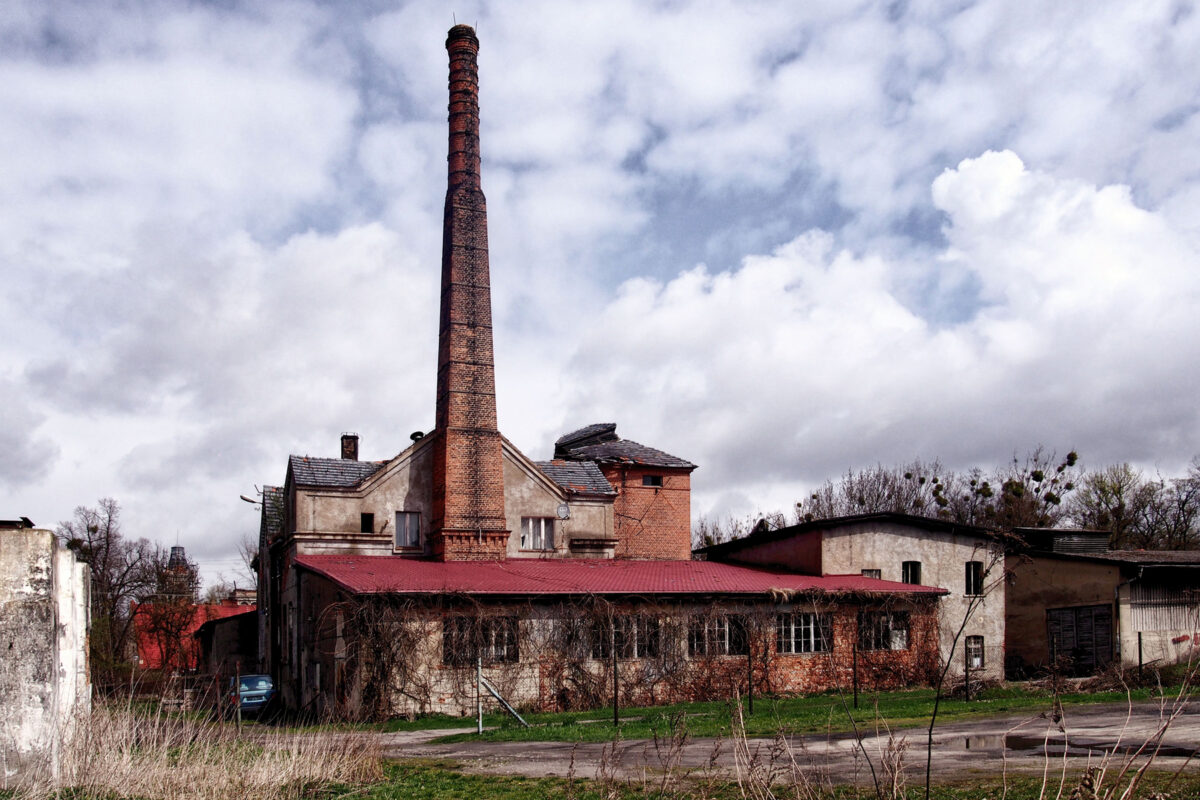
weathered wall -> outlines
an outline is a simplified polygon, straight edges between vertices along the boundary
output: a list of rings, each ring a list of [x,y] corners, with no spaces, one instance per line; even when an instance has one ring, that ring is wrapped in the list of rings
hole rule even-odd
[[[1050,667],[1050,648],[1047,625],[1047,610],[1082,606],[1113,605],[1115,598],[1115,591],[1120,579],[1119,565],[1047,556],[1009,556],[1006,560],[1006,569],[1011,576],[1006,590],[1007,598],[1006,623],[1007,654],[1015,666],[1029,671]]]
[[[1137,666],[1139,657],[1139,632],[1141,641],[1141,659],[1143,664],[1165,665],[1200,659],[1200,591],[1193,571],[1165,569],[1145,569],[1140,575],[1120,584],[1118,594],[1121,661],[1127,666]]]
[[[425,556],[432,555],[429,532],[432,497],[432,451],[422,440],[401,454],[355,490],[319,490],[300,488],[294,492],[295,541],[300,554],[346,554],[391,555],[396,552]],[[569,498],[516,449],[504,442],[503,461],[506,519],[510,531],[506,547],[506,557],[570,557],[569,540],[572,535],[602,539],[613,535],[612,503],[606,500]],[[524,516],[556,518],[555,547],[551,553],[520,549],[521,520]],[[421,546],[415,550],[396,550],[393,543],[396,511],[415,511],[420,514]],[[374,532],[364,533],[360,530],[361,513],[374,514]],[[565,525],[556,521],[558,506],[563,503],[570,505],[570,518]]]
[[[949,590],[950,594],[940,600],[941,658],[951,660],[950,674],[962,675],[965,643],[967,636],[983,636],[985,656],[983,670],[972,670],[972,676],[1002,680],[1005,657],[1005,598],[1004,561],[997,545],[982,536],[948,533],[889,522],[866,522],[825,531],[822,552],[823,573],[828,574],[856,574],[865,569],[878,569],[882,580],[901,581],[903,561],[919,561],[922,566],[922,585],[935,586]],[[982,562],[985,572],[983,597],[966,595],[966,564],[969,560]],[[969,617],[956,646],[953,640],[969,613]]]
[[[87,661],[87,632],[89,620],[88,567],[75,561],[74,554],[60,547],[50,531],[36,529],[0,530],[0,672],[0,785],[7,787],[40,770],[57,771],[59,745],[75,715],[90,710],[90,686]]]
[[[533,602],[479,607],[466,600],[444,599],[434,607],[395,605],[406,628],[388,639],[404,638],[405,662],[396,669],[393,702],[396,713],[475,713],[474,665],[450,666],[444,660],[443,619],[456,614],[518,617],[520,660],[484,666],[484,674],[515,706],[544,709],[596,706],[611,702],[612,660],[593,659],[587,621],[596,613],[621,618],[641,615],[656,618],[661,626],[661,651],[655,656],[617,659],[621,703],[637,705],[729,697],[747,691],[747,674],[753,662],[755,692],[790,694],[818,692],[853,686],[859,610],[883,608],[872,600],[808,600],[789,603],[730,601],[717,603],[669,602],[607,607],[580,602]],[[311,708],[346,713],[361,703],[365,683],[379,678],[368,665],[380,647],[356,641],[351,620],[357,599],[344,604],[345,615],[326,613],[308,651],[323,663],[319,673],[336,677],[321,684],[325,697],[308,696]],[[927,684],[939,659],[936,602],[900,603],[887,608],[910,613],[908,646],[899,650],[858,651],[858,684],[865,689]],[[691,655],[688,650],[689,620],[726,613],[746,620],[753,655]],[[828,652],[801,654],[779,653],[776,637],[776,614],[816,610],[833,617],[833,645]],[[332,601],[333,588],[318,577],[306,578],[306,594]]]
[[[604,475],[618,492],[614,505],[614,533],[617,539],[616,556],[626,558],[687,560],[691,558],[690,473],[681,470],[601,464]],[[643,478],[648,475],[661,476],[663,485],[659,487],[643,486]]]

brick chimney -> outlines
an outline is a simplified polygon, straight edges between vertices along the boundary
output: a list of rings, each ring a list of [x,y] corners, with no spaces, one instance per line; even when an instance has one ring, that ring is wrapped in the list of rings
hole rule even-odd
[[[359,446],[359,436],[354,433],[343,433],[341,436],[341,458],[345,460],[358,460]]]
[[[471,26],[457,25],[450,29],[446,45],[449,55],[449,135],[448,184],[444,217],[438,365],[431,543],[434,556],[443,560],[504,559],[509,535],[505,516],[501,442],[496,415],[489,272],[485,198],[481,190],[477,53],[479,42]]]

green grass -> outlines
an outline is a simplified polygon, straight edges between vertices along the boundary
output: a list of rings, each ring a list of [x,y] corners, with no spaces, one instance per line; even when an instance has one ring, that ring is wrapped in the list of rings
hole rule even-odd
[[[752,736],[772,736],[779,730],[795,733],[839,733],[851,731],[850,716],[863,729],[872,729],[883,720],[891,728],[927,725],[933,707],[934,693],[932,688],[874,694],[860,693],[858,710],[852,708],[852,696],[831,694],[784,698],[755,698],[754,715],[744,715],[746,733]],[[470,730],[438,739],[442,742],[478,740],[493,741],[607,741],[613,737],[612,710],[600,710],[524,715],[532,727],[524,728],[510,718],[488,715],[484,724],[498,726],[479,735],[474,732],[474,720],[466,720]],[[732,704],[722,701],[623,709],[619,731],[625,740],[667,735],[681,716],[686,719],[689,734],[694,737],[726,736],[730,731]],[[938,725],[1010,713],[1036,713],[1049,708],[1054,699],[1047,693],[1020,687],[990,688],[972,702],[943,698],[939,710]],[[1061,704],[1072,705],[1126,701],[1124,692],[1059,695]],[[1135,690],[1133,699],[1148,699],[1152,690]]]
[[[391,765],[387,769],[384,781],[362,789],[347,792],[339,791],[327,795],[348,800],[537,800],[572,797],[581,800],[656,798],[662,797],[634,782],[618,782],[609,786],[593,780],[554,778],[534,778],[498,775],[478,775],[463,772],[455,762],[413,759]],[[1002,795],[1000,780],[989,778],[948,783],[933,788],[930,796],[938,800],[994,800]],[[1146,798],[1168,787],[1172,798],[1200,797],[1200,774],[1182,775],[1171,784],[1171,773],[1150,772],[1135,797]],[[1007,800],[1033,800],[1042,794],[1042,781],[1034,776],[1009,779]],[[704,785],[704,795],[715,800],[740,800],[743,796],[734,782],[722,782]],[[873,788],[841,786],[820,797],[830,800],[852,800],[874,798]],[[913,782],[907,793],[908,800],[923,798],[923,790]],[[1059,785],[1055,776],[1047,787],[1047,796],[1055,797]],[[1072,772],[1063,796],[1068,796],[1080,773]],[[665,797],[687,797],[694,794],[685,787]],[[791,796],[790,792],[783,790],[778,796]]]

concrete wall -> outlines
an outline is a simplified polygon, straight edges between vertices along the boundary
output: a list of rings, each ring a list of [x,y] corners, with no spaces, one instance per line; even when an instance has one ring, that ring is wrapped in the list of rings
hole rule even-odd
[[[1047,624],[1047,611],[1085,606],[1113,606],[1117,584],[1121,581],[1119,565],[1048,556],[1028,555],[1024,556],[1010,556],[1005,560],[1010,577],[1007,592],[1006,631],[1008,656],[1016,665],[1028,670],[1037,670],[1050,667],[1050,647]]]
[[[90,687],[87,658],[87,634],[89,622],[89,568],[75,560],[74,554],[59,546],[51,531],[35,529],[0,530],[0,665],[0,786],[7,788],[42,770],[57,773],[60,742],[77,714],[90,711]]]
[[[951,593],[940,601],[941,658],[951,660],[951,674],[962,675],[966,636],[984,637],[984,668],[972,671],[972,677],[1002,680],[1005,660],[1005,587],[1003,558],[997,546],[985,537],[942,532],[891,522],[863,522],[825,531],[822,546],[823,574],[856,574],[865,569],[878,569],[882,580],[901,581],[903,561],[919,561],[922,566],[921,584],[947,589]],[[966,596],[966,564],[969,560],[982,562],[985,571],[983,596]],[[969,611],[970,616],[952,655],[951,645]]]

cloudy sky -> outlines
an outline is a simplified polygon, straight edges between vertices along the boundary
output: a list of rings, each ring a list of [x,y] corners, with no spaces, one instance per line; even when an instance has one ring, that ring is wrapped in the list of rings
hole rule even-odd
[[[558,434],[588,422],[617,421],[621,435],[695,461],[693,514],[742,515],[792,504],[809,487],[852,468],[939,457],[948,467],[992,466],[1037,446],[1079,450],[1087,466],[1123,461],[1177,475],[1200,449],[1200,14],[1192,2],[656,2],[366,2],[362,4],[13,1],[0,12],[0,517],[25,515],[48,527],[106,495],[122,502],[126,533],[185,545],[210,577],[234,569],[236,539],[257,529],[256,511],[237,497],[282,481],[288,453],[335,456],[341,431],[360,432],[363,458],[387,459],[433,425],[438,274],[446,144],[446,31],[456,21],[476,25],[481,41],[484,191],[488,195],[501,430],[530,456],[546,459]]]

